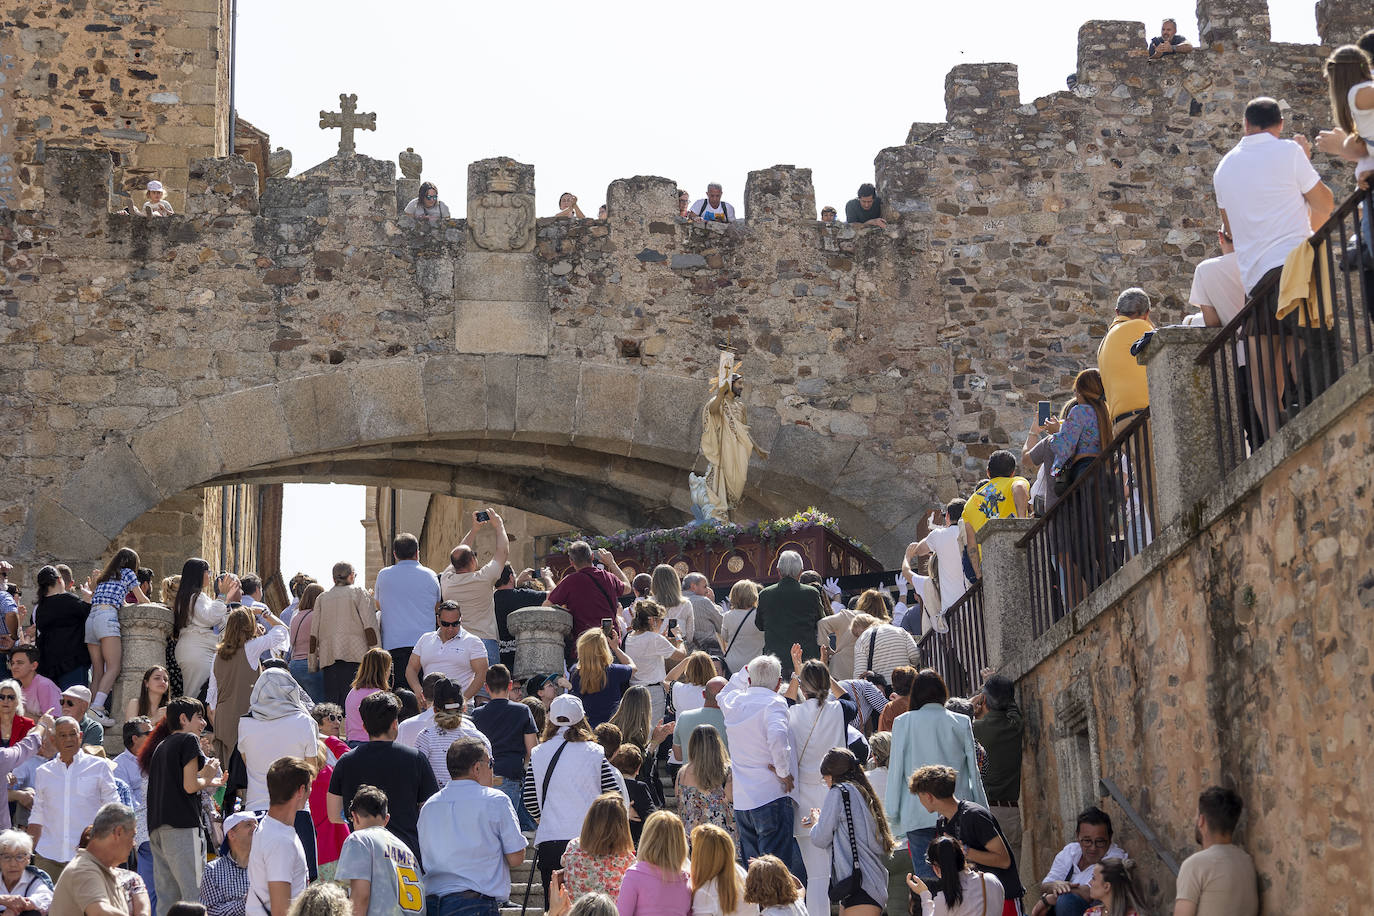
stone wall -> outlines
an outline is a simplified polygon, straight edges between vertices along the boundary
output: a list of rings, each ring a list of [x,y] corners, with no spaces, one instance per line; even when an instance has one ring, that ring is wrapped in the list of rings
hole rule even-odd
[[[42,168],[48,146],[77,145],[109,150],[116,159],[115,185],[122,195],[134,190],[133,203],[143,204],[143,188],[149,178],[160,178],[169,188],[168,198],[179,212],[184,206],[189,164],[198,157],[224,155],[228,148],[229,0],[148,0],[89,3],[84,0],[58,0],[10,8],[0,21],[0,60],[12,53],[17,64],[13,69],[1,63],[6,80],[0,121],[11,128],[15,151],[16,183],[10,195],[0,189],[0,203],[27,210],[43,205]]]
[[[1204,519],[1218,501],[1224,508],[1169,559],[1147,570],[1122,598],[1080,621],[1070,637],[1061,625],[1010,663],[1028,725],[1022,803],[1035,876],[1043,876],[1054,854],[1072,833],[1074,811],[1098,799],[1097,777],[1113,779],[1179,861],[1192,852],[1196,796],[1204,786],[1219,783],[1237,788],[1247,803],[1238,839],[1255,858],[1262,879],[1264,913],[1356,911],[1349,904],[1374,892],[1366,851],[1374,836],[1365,806],[1374,786],[1367,750],[1374,735],[1374,665],[1368,649],[1374,638],[1374,581],[1367,558],[1374,541],[1374,364],[1368,359],[1284,435],[1288,454],[1234,502],[1230,496],[1254,470],[1244,465],[1199,512]],[[1170,911],[1173,879],[1115,803],[1100,801],[1113,816],[1121,843],[1142,867],[1154,912]],[[1353,390],[1337,416],[1320,416]],[[1303,425],[1328,422],[1330,427],[1314,436]]]
[[[116,540],[121,547],[129,547],[138,552],[141,564],[154,570],[154,589],[148,597],[153,601],[160,601],[160,584],[163,578],[179,574],[186,559],[195,556],[207,557],[218,571],[217,558],[204,553],[205,541],[213,531],[218,541],[220,488],[189,490],[164,501],[135,520]],[[214,521],[214,526],[205,526],[210,493],[214,494],[214,505],[208,517]]]
[[[891,562],[927,510],[970,485],[993,449],[1019,442],[1035,400],[1063,398],[1076,371],[1090,364],[1120,288],[1141,284],[1160,300],[1159,319],[1177,319],[1194,262],[1210,255],[1216,216],[1208,176],[1234,139],[1245,98],[1266,91],[1290,105],[1290,127],[1310,133],[1328,121],[1319,47],[1269,43],[1263,5],[1202,2],[1210,40],[1195,54],[1148,63],[1140,23],[1089,22],[1080,32],[1079,89],[1021,104],[1013,65],[983,64],[955,68],[947,82],[948,122],[913,125],[906,144],[878,154],[875,175],[896,227],[888,231],[817,224],[808,170],[782,165],[750,173],[739,224],[696,226],[672,218],[674,181],[646,176],[616,181],[608,188],[609,220],[518,222],[535,172],[509,160],[483,160],[470,170],[469,221],[422,229],[396,213],[408,187],[391,164],[360,157],[330,160],[294,179],[270,179],[259,196],[257,172],[240,159],[196,160],[187,168],[185,217],[148,221],[108,215],[118,168],[102,153],[57,149],[57,142],[108,142],[45,128],[45,165],[22,209],[0,215],[0,378],[13,419],[1,432],[0,549],[22,558],[47,537],[94,554],[147,507],[206,481],[350,480],[426,490],[521,507],[593,531],[687,519],[685,472],[696,460],[699,414],[721,343],[740,351],[754,436],[770,456],[755,462],[742,516],[782,515],[814,501]],[[20,69],[51,68],[84,47],[105,61],[133,27],[67,33],[24,54]],[[1351,178],[1342,165],[1317,163],[1342,193]],[[97,480],[118,480],[115,496],[96,492]]]

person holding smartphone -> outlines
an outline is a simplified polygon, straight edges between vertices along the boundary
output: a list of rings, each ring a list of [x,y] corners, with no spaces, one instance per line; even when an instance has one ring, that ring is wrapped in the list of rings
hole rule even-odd
[[[663,607],[651,599],[640,599],[633,607],[632,631],[625,641],[625,652],[636,667],[630,684],[648,687],[651,701],[651,721],[654,726],[663,721],[666,705],[666,697],[663,686],[668,666],[675,665],[685,657],[680,625],[670,619],[663,632],[659,631],[665,616]]]

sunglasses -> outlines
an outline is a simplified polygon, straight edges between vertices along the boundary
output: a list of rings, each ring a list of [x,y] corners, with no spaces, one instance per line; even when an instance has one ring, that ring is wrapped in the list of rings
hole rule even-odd
[[[437,624],[441,627],[448,628],[459,627],[461,624],[461,620],[455,621],[441,621]]]
[[[14,695],[6,694],[0,694],[0,701],[11,702],[16,702],[18,698]]]
[[[75,706],[77,701],[67,698],[62,698],[59,704],[65,707],[70,706]]]
[[[335,722],[340,721],[342,717],[336,714],[325,714],[322,718]]]

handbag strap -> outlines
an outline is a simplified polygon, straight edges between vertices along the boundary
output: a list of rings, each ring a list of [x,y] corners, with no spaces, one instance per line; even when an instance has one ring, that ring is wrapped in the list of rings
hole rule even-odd
[[[867,652],[866,666],[865,671],[872,671],[873,662],[878,634],[878,629],[879,625],[875,624],[870,630],[871,636],[870,643]]]
[[[818,710],[806,739],[803,744],[802,749],[798,757],[798,765],[800,766],[801,761],[804,757],[812,736],[819,721],[825,710],[825,704],[823,698],[818,705]]]
[[[848,835],[852,859],[853,872],[859,872],[858,853],[850,797],[847,784],[840,785],[848,828]]]
[[[542,791],[539,800],[541,810],[546,800],[551,779],[557,764],[563,752],[567,747],[570,742],[565,738],[563,743],[553,754],[543,780]]]
[[[757,608],[750,608],[743,617],[739,625],[730,639],[728,644],[725,649],[725,655],[728,656],[737,638],[744,626],[754,614]]]
[[[982,888],[982,916],[986,916],[987,912],[987,901],[986,878],[985,872],[978,871]]]

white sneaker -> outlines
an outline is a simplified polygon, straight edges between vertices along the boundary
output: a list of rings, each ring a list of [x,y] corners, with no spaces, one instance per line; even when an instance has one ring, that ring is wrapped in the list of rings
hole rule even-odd
[[[90,712],[94,719],[106,728],[111,728],[118,724],[109,714],[104,708],[92,706]]]

